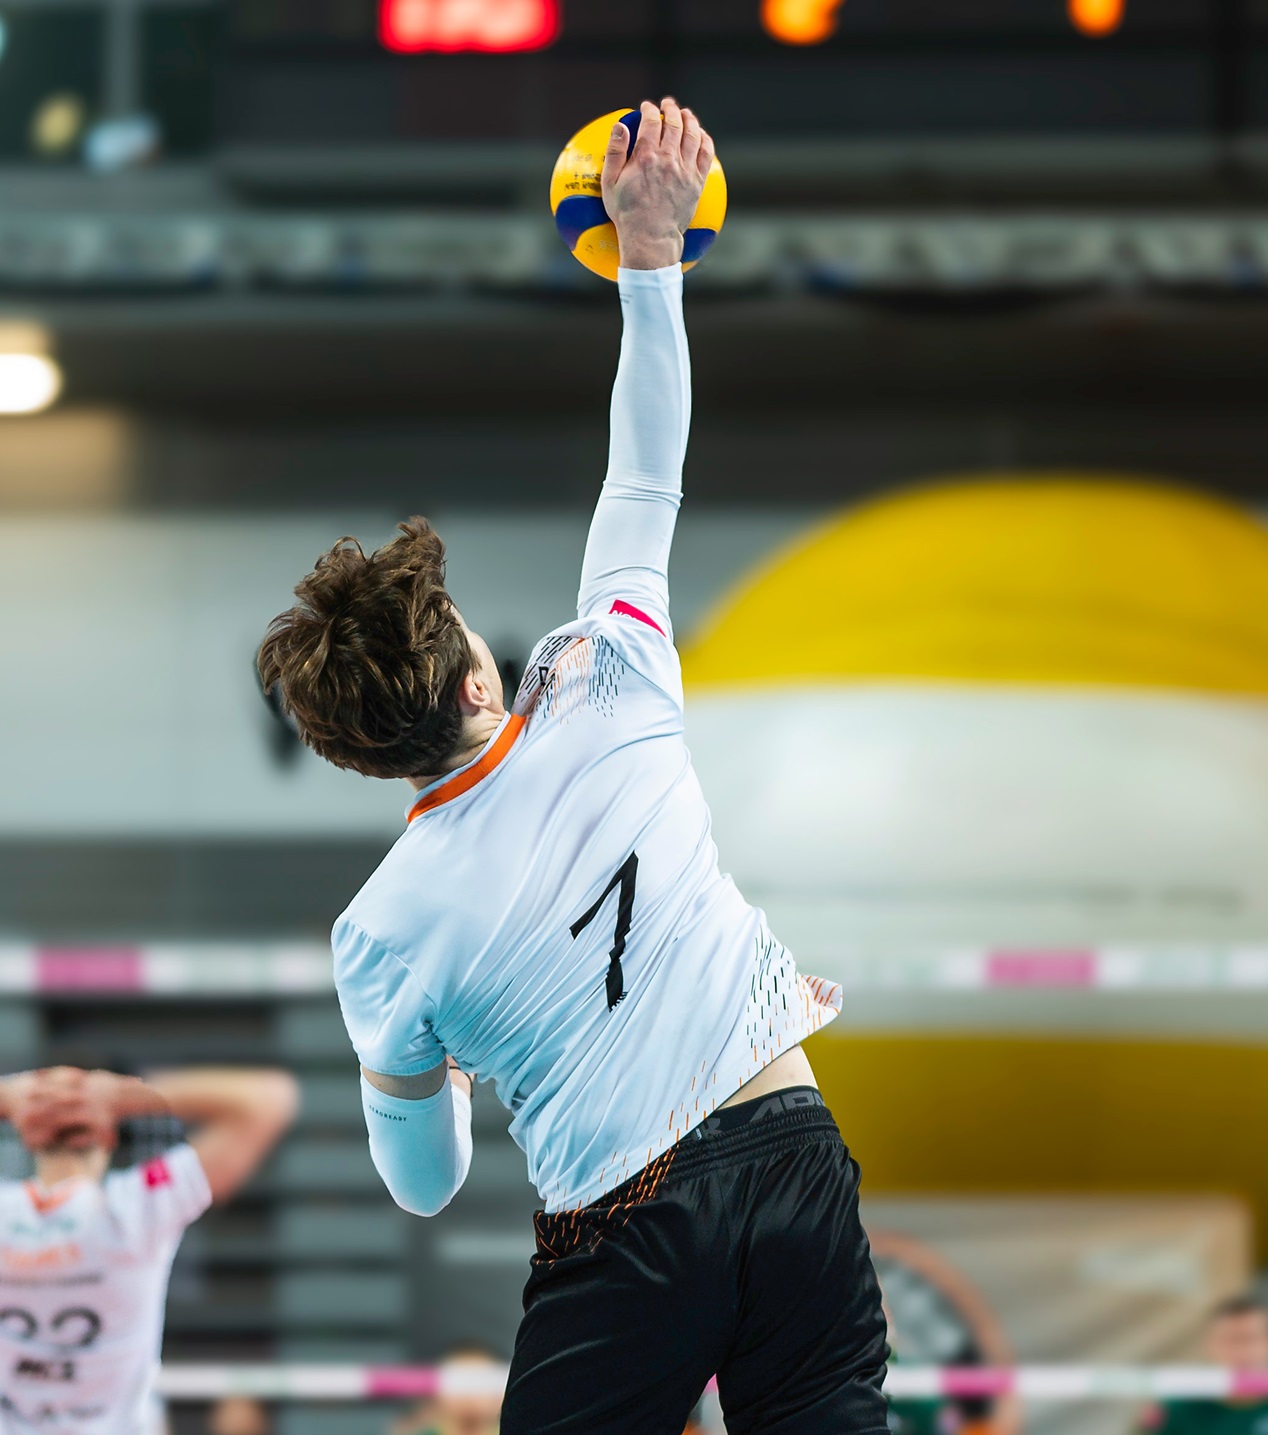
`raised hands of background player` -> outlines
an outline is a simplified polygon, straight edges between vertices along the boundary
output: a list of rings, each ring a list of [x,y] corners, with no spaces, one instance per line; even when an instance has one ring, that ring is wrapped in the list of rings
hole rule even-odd
[[[167,1108],[158,1095],[135,1078],[123,1077],[107,1071],[87,1071],[73,1067],[55,1067],[26,1072],[5,1082],[5,1113],[28,1150],[41,1150],[57,1143],[77,1148],[116,1145],[118,1121],[137,1115],[162,1111]]]
[[[642,103],[638,136],[631,151],[628,130],[620,122],[614,127],[604,159],[602,182],[604,207],[617,228],[622,267],[645,269],[667,267],[682,260],[683,236],[695,214],[714,156],[714,143],[691,109],[682,109],[672,97],[666,97],[659,108],[649,100]]]
[[[6,1083],[6,1113],[24,1144],[31,1150],[40,1150],[59,1143],[80,1147],[115,1144],[115,1126],[108,1103],[103,1101],[100,1083],[92,1083],[87,1072],[72,1067],[55,1067],[23,1073]]]

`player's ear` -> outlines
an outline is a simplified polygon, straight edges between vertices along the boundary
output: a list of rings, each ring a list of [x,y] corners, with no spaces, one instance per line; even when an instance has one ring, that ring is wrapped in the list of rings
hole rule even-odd
[[[474,669],[464,677],[458,689],[458,704],[464,718],[474,716],[488,707],[489,690]]]

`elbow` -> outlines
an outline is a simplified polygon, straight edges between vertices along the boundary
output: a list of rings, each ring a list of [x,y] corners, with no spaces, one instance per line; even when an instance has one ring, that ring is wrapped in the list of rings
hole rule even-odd
[[[293,1124],[299,1115],[302,1098],[300,1083],[293,1073],[278,1068],[265,1074],[268,1103],[282,1128],[287,1128]]]
[[[370,1157],[394,1202],[404,1211],[423,1217],[434,1216],[447,1207],[465,1181],[471,1158],[469,1103],[464,1092],[455,1107],[454,1087],[448,1082],[435,1097],[413,1100],[378,1093],[362,1076],[363,1101],[368,1123]]]
[[[446,1188],[434,1187],[385,1179],[385,1184],[395,1204],[409,1214],[425,1218],[434,1217],[450,1205],[462,1182],[455,1182]]]
[[[434,1217],[449,1206],[464,1183],[469,1167],[469,1159],[465,1161],[456,1153],[457,1160],[438,1159],[404,1162],[382,1159],[381,1152],[372,1152],[376,1168],[395,1204],[410,1214],[426,1218]]]
[[[421,1197],[407,1193],[392,1191],[391,1193],[396,1204],[399,1208],[414,1216],[429,1218],[440,1214],[452,1201],[452,1195],[436,1199]]]

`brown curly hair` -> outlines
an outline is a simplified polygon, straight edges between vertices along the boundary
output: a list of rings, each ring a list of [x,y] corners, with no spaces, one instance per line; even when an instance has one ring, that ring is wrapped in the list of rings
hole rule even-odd
[[[283,710],[294,719],[304,743],[334,765],[376,777],[423,777],[440,771],[459,746],[462,724],[457,690],[477,663],[445,586],[445,547],[427,520],[416,517],[399,526],[400,535],[368,556],[355,538],[340,538],[295,589],[297,604],[271,621],[256,658],[265,692],[275,690]]]

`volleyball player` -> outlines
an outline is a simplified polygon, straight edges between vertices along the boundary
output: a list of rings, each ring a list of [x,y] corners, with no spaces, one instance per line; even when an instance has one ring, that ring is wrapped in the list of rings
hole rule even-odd
[[[372,1157],[397,1202],[420,1215],[439,1212],[462,1184],[471,1158],[469,1074],[494,1081],[545,1204],[503,1411],[502,1435],[677,1435],[715,1370],[730,1435],[885,1435],[885,1321],[858,1210],[858,1173],[821,1098],[800,1042],[838,1014],[840,989],[805,975],[718,866],[707,807],[685,748],[681,673],[672,638],[667,570],[689,424],[690,380],[679,260],[714,148],[694,114],[669,100],[641,105],[636,139],[617,124],[602,169],[604,203],[619,232],[624,333],[612,402],[610,461],[582,563],[577,614],[539,642],[509,710],[488,645],[467,627],[444,586],[443,543],[421,518],[372,556],[345,538],[321,558],[263,640],[259,666],[310,746],[338,766],[411,784],[406,831],[334,926],[336,984],[359,1060]],[[799,732],[807,779],[814,781],[814,732]]]
[[[1238,1399],[1184,1399],[1159,1402],[1147,1410],[1136,1427],[1139,1435],[1248,1435],[1268,1435],[1268,1399],[1258,1392]],[[1260,1296],[1250,1294],[1226,1299],[1211,1312],[1207,1334],[1207,1352],[1211,1363],[1229,1370],[1261,1377],[1257,1383],[1261,1391],[1263,1374],[1268,1368],[1268,1306]]]
[[[62,1066],[0,1080],[0,1118],[9,1120],[34,1157],[34,1180],[0,1182],[0,1435],[150,1435],[165,1428],[155,1391],[170,1267],[184,1232],[212,1203],[227,1199],[250,1177],[294,1118],[298,1096],[294,1079],[280,1071],[202,1069],[168,1073],[147,1081]],[[173,1116],[191,1126],[189,1139],[146,1163],[110,1172],[120,1121],[149,1116]]]

